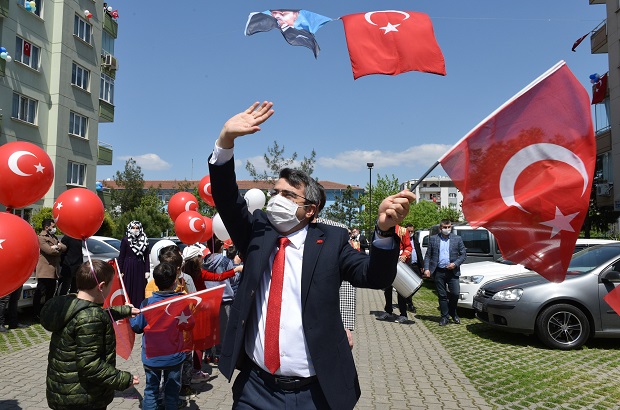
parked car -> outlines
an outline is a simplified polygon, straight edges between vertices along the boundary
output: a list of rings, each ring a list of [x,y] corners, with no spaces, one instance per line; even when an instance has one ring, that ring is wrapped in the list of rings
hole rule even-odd
[[[93,236],[86,240],[87,250],[83,242],[82,248],[83,260],[84,262],[88,261],[88,255],[90,254],[91,259],[99,259],[107,262],[109,260],[118,258],[120,251],[107,242],[111,240],[121,242],[113,238]],[[37,286],[37,282],[34,271],[30,278],[24,283],[21,297],[18,303],[18,308],[27,307],[32,305],[34,292]]]
[[[465,264],[487,261],[494,261],[501,258],[501,252],[493,234],[485,228],[474,228],[468,225],[453,225],[453,232],[462,238],[467,251],[467,257]],[[428,230],[420,230],[416,232],[423,256],[425,255],[429,244],[429,240],[430,236],[439,233],[439,225],[434,225]]]
[[[102,241],[113,247],[117,250],[120,251],[120,246],[121,240],[115,238],[103,236],[92,236],[91,238],[95,240]]]
[[[523,273],[530,273],[531,271],[521,264],[517,264],[501,258],[496,261],[489,261],[466,264],[461,266],[461,276],[459,277],[460,287],[460,293],[458,302],[458,306],[463,308],[472,309],[473,298],[480,287],[488,281],[505,277],[511,275]],[[579,238],[574,249],[574,253],[589,247],[602,244],[613,243],[617,243],[619,241],[599,239],[589,239]]]
[[[590,247],[574,254],[569,265],[566,278],[562,283],[554,283],[535,273],[517,275],[488,282],[482,286],[474,297],[473,306],[478,319],[498,329],[528,334],[535,334],[548,347],[565,350],[575,349],[583,345],[591,337],[620,337],[620,316],[602,299],[620,284],[620,243],[615,243]]]

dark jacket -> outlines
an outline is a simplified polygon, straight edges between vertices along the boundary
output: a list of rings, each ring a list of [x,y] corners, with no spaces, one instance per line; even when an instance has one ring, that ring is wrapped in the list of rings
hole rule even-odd
[[[49,331],[52,331],[48,359],[46,390],[48,405],[53,409],[75,409],[102,408],[108,405],[114,399],[114,391],[127,389],[132,383],[131,373],[116,369],[115,335],[109,313],[98,304],[77,298],[75,294],[53,298],[43,306],[40,316],[42,326]],[[131,315],[131,308],[127,306],[118,306],[111,310],[115,320]]]
[[[454,276],[460,276],[460,265],[463,264],[467,256],[465,247],[462,238],[456,234],[450,233],[449,238],[450,243],[449,246],[449,258],[450,262],[455,264],[456,266],[453,271]],[[430,236],[429,241],[429,245],[424,260],[424,269],[430,271],[431,275],[433,275],[439,263],[440,241],[440,234]]]
[[[304,245],[301,278],[302,324],[309,353],[321,388],[331,408],[338,409],[353,409],[360,395],[360,387],[352,354],[341,318],[339,291],[342,280],[346,280],[356,287],[381,289],[391,285],[396,275],[399,248],[398,239],[395,235],[394,249],[386,250],[373,246],[369,256],[350,247],[348,232],[340,227],[311,222]],[[244,256],[244,268],[235,299],[230,311],[230,316],[222,347],[219,369],[226,378],[231,379],[236,364],[246,356],[244,352],[245,332],[252,332],[252,326],[245,326],[254,316],[256,292],[263,274],[269,267],[270,255],[275,248],[279,234],[269,222],[264,211],[258,209],[251,214],[237,187],[233,159],[221,165],[209,165],[213,196],[218,210],[233,242]],[[287,308],[283,302],[282,309]]]

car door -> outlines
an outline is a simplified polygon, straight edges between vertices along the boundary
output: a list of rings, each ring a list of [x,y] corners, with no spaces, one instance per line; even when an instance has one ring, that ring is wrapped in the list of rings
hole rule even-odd
[[[599,298],[599,309],[601,317],[601,327],[603,331],[620,331],[620,317],[604,299],[605,296],[616,288],[620,286],[620,283],[615,283],[607,281],[598,280]],[[604,272],[611,271],[615,271],[620,272],[620,260],[617,260],[608,268],[604,270]]]

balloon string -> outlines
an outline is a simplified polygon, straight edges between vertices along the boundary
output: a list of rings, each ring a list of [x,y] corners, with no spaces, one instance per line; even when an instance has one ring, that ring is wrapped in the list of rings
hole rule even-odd
[[[91,255],[90,251],[88,249],[87,240],[85,239],[83,239],[84,246],[87,252],[87,258],[90,266],[90,270],[94,277],[98,286],[100,282],[99,281],[94,270],[92,262]]]

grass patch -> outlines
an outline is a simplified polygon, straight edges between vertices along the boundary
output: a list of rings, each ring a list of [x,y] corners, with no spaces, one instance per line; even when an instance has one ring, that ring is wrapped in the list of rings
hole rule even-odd
[[[425,282],[414,297],[418,319],[424,322],[464,373],[491,406],[513,409],[530,409],[587,408],[602,409],[617,408],[620,401],[620,389],[616,389],[616,383],[620,378],[620,352],[617,348],[619,340],[609,339],[591,340],[581,349],[571,351],[549,350],[536,337],[510,333],[494,329],[475,318],[472,310],[459,309],[462,325],[438,326],[439,317],[438,302],[433,282]]]
[[[35,345],[43,343],[48,343],[50,339],[48,332],[39,324],[34,324],[26,328],[20,329],[13,329],[5,333],[0,333],[0,355],[14,352]]]

